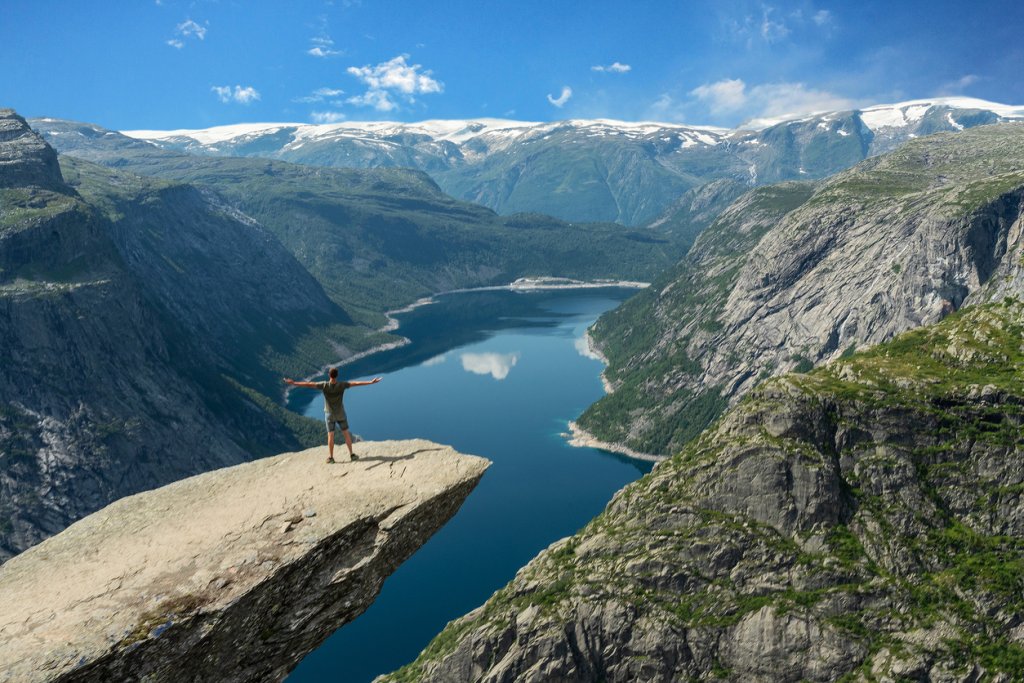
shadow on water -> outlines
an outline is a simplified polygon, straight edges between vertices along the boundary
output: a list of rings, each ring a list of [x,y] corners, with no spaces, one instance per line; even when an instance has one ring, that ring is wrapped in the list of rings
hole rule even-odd
[[[382,384],[346,393],[346,405],[354,431],[370,440],[422,438],[489,458],[493,464],[459,512],[387,580],[380,595],[362,616],[338,631],[300,663],[288,683],[329,681],[366,683],[413,660],[447,622],[476,608],[514,576],[517,570],[554,541],[577,531],[605,507],[614,493],[650,470],[653,464],[590,448],[572,448],[563,437],[569,422],[603,394],[599,364],[581,343],[586,328],[600,315],[635,292],[611,289],[517,293],[502,291],[456,294],[399,316],[401,333],[413,342],[407,346],[368,357],[343,369],[345,378],[385,375]],[[315,392],[295,393],[292,408],[314,416],[322,410],[322,399]]]

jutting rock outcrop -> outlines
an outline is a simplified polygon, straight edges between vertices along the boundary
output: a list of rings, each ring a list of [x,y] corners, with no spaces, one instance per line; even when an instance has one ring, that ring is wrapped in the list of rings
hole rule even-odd
[[[377,595],[385,579],[452,516],[485,472],[489,462],[424,440],[359,443],[360,461],[325,465],[326,447],[289,453],[203,474],[115,502],[0,566],[0,681],[14,683],[45,681],[273,681],[283,679],[299,660],[339,627],[362,613]]]
[[[450,624],[413,663],[382,681],[484,681],[488,682],[720,680],[773,683],[805,681],[1012,681],[1024,667],[1024,302],[1011,300],[965,309],[937,325],[905,333],[890,342],[814,370],[768,380],[679,453],[618,494],[605,511],[578,534],[551,545],[479,609]]]

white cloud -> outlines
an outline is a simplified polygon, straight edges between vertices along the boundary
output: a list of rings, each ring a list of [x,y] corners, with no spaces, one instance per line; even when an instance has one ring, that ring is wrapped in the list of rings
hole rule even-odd
[[[560,95],[556,98],[549,94],[547,96],[548,102],[556,107],[561,108],[567,103],[572,96],[573,92],[570,86],[563,86]]]
[[[347,118],[344,113],[335,111],[313,111],[310,115],[311,120],[315,123],[321,124],[326,123],[335,123],[343,121]]]
[[[390,97],[387,91],[379,90],[370,90],[362,95],[354,96],[347,99],[345,102],[358,106],[372,107],[378,111],[385,112],[391,112],[399,107]]]
[[[303,103],[315,103],[322,102],[329,98],[337,97],[344,94],[344,90],[336,88],[322,87],[315,90],[309,95],[293,99],[294,102]]]
[[[706,103],[713,114],[735,111],[743,106],[746,102],[745,83],[739,79],[724,79],[714,83],[704,84],[692,90],[690,94],[694,96],[699,100]]]
[[[962,94],[964,90],[980,80],[979,76],[972,74],[966,74],[958,79],[942,84],[939,89],[939,92],[944,95],[953,95]]]
[[[177,26],[177,31],[181,36],[186,37],[194,36],[203,41],[209,27],[201,25],[191,19],[188,19]]]
[[[245,86],[235,85],[234,87],[230,86],[213,86],[211,89],[217,96],[220,101],[224,103],[235,102],[247,105],[252,102],[260,99],[260,94],[256,89],[251,86]]]
[[[490,352],[492,353],[461,353],[461,361],[464,370],[478,375],[490,375],[496,380],[502,380],[507,377],[512,367],[516,365],[519,357],[519,353],[501,354]]]
[[[776,21],[772,19],[773,8],[764,6],[760,28],[760,32],[762,37],[766,42],[771,43],[778,42],[786,38],[791,32],[788,26],[781,20]]]
[[[830,11],[822,9],[816,12],[812,17],[814,23],[819,26],[825,26],[831,24],[833,20],[833,17]]]
[[[407,64],[408,55],[400,55],[390,60],[373,65],[365,65],[361,67],[348,67],[347,72],[355,77],[367,86],[366,94],[351,97],[347,101],[358,106],[369,106],[381,111],[392,111],[399,106],[391,96],[398,95],[410,103],[415,102],[415,95],[442,93],[444,84],[434,78],[432,71],[423,69],[422,64]]]
[[[194,38],[201,41],[205,39],[205,36],[208,30],[208,22],[202,25],[191,19],[187,19],[176,26],[175,37],[165,41],[167,45],[179,50],[183,48],[187,39]]]
[[[319,46],[315,46],[307,50],[307,54],[315,57],[324,58],[341,55],[343,51],[335,50]]]
[[[616,61],[607,66],[601,65],[596,65],[591,67],[591,70],[596,72],[619,73],[627,73],[633,68],[627,64],[623,64]]]
[[[749,88],[741,79],[725,79],[717,82],[701,85],[690,92],[691,96],[706,107],[711,114],[717,116],[727,115],[742,116],[748,119],[748,125],[759,127],[798,115],[826,111],[855,109],[856,103],[852,100],[830,92],[809,87],[800,82],[784,82],[757,85]],[[663,95],[651,108],[656,108],[660,104],[666,109],[675,102],[667,95]]]
[[[431,70],[421,71],[422,66],[418,64],[411,65],[407,64],[408,55],[400,55],[388,61],[380,63],[374,66],[350,67],[346,71],[360,80],[372,90],[393,90],[406,95],[420,94],[439,93],[443,91],[443,84],[432,77]]]
[[[442,354],[431,358],[425,361],[421,365],[424,367],[431,367],[439,365],[447,361],[447,354]]]

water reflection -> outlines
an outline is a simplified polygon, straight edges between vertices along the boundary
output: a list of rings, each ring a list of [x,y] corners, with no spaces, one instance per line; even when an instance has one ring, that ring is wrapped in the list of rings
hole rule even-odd
[[[461,353],[461,361],[464,370],[479,375],[490,375],[496,380],[504,380],[518,361],[520,353],[512,353],[502,354],[490,352],[486,353]]]
[[[430,367],[434,366],[439,365],[447,360],[447,354],[442,354],[431,358],[425,361],[421,365],[424,367]]]
[[[602,360],[601,356],[596,353],[591,347],[588,339],[585,335],[574,339],[574,346],[578,354],[583,357],[594,360]]]

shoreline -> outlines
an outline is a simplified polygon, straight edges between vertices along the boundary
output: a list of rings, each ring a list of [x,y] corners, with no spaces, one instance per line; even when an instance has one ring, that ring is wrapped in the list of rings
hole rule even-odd
[[[646,282],[619,280],[606,280],[580,281],[569,278],[548,277],[520,278],[508,284],[448,290],[421,298],[405,306],[383,312],[387,322],[375,331],[389,333],[399,330],[400,322],[393,315],[411,312],[418,308],[436,303],[436,297],[452,294],[503,290],[521,292],[572,289],[593,289],[610,287],[644,289],[651,284]],[[366,349],[344,359],[324,365],[316,372],[304,377],[299,381],[310,381],[325,374],[332,367],[343,367],[377,353],[400,348],[412,342],[407,338],[401,335],[399,339]],[[290,393],[294,387],[286,386],[283,392],[282,403],[286,408]],[[594,352],[606,366],[608,362],[601,353],[594,348]],[[601,378],[606,387],[606,392],[611,394],[610,385],[606,381],[602,370]],[[592,344],[587,332],[587,344]]]
[[[607,357],[598,349],[590,333],[589,327],[584,333],[584,339],[587,347],[587,351],[591,354],[605,366],[600,373],[601,382],[606,395],[613,393],[614,387],[605,375],[605,370],[609,364]]]
[[[574,421],[569,421],[568,426],[570,432],[563,434],[570,446],[577,447],[587,447],[617,453],[638,460],[657,463],[667,459],[667,456],[663,456],[638,452],[628,447],[619,444],[602,441],[582,428]]]
[[[569,421],[568,426],[570,432],[562,434],[569,445],[575,447],[588,447],[615,453],[646,462],[660,462],[669,457],[639,452],[621,444],[603,441],[598,438],[578,425],[577,421]],[[602,385],[606,395],[613,393],[614,388],[605,375],[605,370],[609,364],[607,358],[596,346],[588,328],[585,332],[583,337],[587,346],[587,352],[605,365],[600,374]]]

